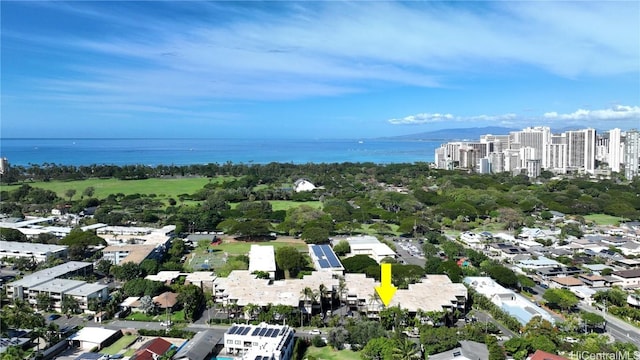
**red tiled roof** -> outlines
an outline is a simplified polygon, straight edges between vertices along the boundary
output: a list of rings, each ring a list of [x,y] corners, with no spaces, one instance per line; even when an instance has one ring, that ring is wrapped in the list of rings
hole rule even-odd
[[[142,345],[133,355],[130,360],[154,360],[154,355],[160,356],[167,352],[171,348],[172,344],[166,340],[159,338],[155,338]]]
[[[533,360],[569,360],[566,358],[558,355],[545,352],[541,350],[538,350],[528,359]]]

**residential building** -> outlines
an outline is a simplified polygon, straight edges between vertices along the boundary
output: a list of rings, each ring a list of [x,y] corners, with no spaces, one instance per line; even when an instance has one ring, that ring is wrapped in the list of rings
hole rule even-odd
[[[88,262],[83,262],[71,261],[66,263],[36,272],[25,276],[21,279],[7,284],[6,289],[7,296],[11,299],[21,299],[23,300],[28,298],[29,290],[34,287],[59,278],[67,278],[78,275],[79,276],[86,276],[93,273],[93,264]]]
[[[321,271],[329,271],[339,275],[343,275],[345,269],[331,247],[328,245],[318,245],[312,244],[308,245],[309,251],[309,255],[313,263],[316,270]]]
[[[130,360],[157,360],[170,350],[170,349],[175,346],[168,341],[162,338],[155,338],[148,341],[144,344],[131,356]]]
[[[466,340],[464,341],[459,341],[459,346],[451,350],[440,353],[433,354],[428,356],[428,360],[489,360],[489,352],[486,344]]]
[[[634,287],[640,287],[640,269],[633,269],[631,270],[626,270],[616,271],[612,273],[613,276],[621,281],[620,284],[623,288]]]
[[[115,265],[123,264],[128,262],[139,263],[146,259],[159,259],[164,252],[164,248],[151,245],[122,244],[124,245],[114,245],[108,246],[102,249],[103,259],[111,262]]]
[[[294,333],[293,329],[285,325],[273,325],[262,323],[258,325],[247,325],[235,324],[224,333],[223,340],[224,347],[221,353],[225,356],[230,356],[234,359],[277,360],[290,360],[292,356],[294,342]]]
[[[121,330],[114,330],[96,327],[84,327],[68,338],[69,344],[71,347],[80,348],[86,350],[90,350],[95,349],[99,350],[110,345],[122,336]]]
[[[629,181],[635,177],[640,175],[640,132],[637,130],[626,131],[624,145],[624,168],[625,176]]]
[[[271,279],[275,279],[276,266],[275,255],[275,251],[273,246],[267,245],[257,245],[253,244],[250,249],[249,256],[249,270],[252,274],[257,271],[264,272],[268,273]]]
[[[606,160],[609,165],[609,168],[614,172],[620,172],[621,166],[624,162],[624,145],[622,142],[621,129],[616,128],[609,131],[608,136],[608,156]]]
[[[511,290],[504,288],[489,277],[467,277],[462,281],[474,289],[474,290],[490,299],[493,303],[509,314],[515,317],[522,325],[526,325],[532,318],[538,316],[553,323],[556,321],[551,314],[533,303],[529,300]]]
[[[379,263],[385,258],[388,257],[395,258],[396,254],[389,246],[381,242],[373,236],[365,235],[363,236],[346,237],[346,241],[349,243],[351,251],[349,256],[362,255],[366,255],[374,259]]]
[[[316,187],[312,182],[307,179],[302,178],[295,181],[294,184],[293,188],[295,192],[299,192],[312,191],[316,189]]]
[[[591,274],[590,275],[584,274],[578,276],[578,278],[586,285],[590,287],[603,287],[607,286],[607,282],[605,278],[603,276]]]
[[[216,345],[221,339],[216,335],[216,331],[212,330],[198,331],[195,336],[185,345],[181,347],[177,353],[173,357],[174,360],[206,360],[212,358],[211,354],[213,353]]]
[[[567,289],[572,287],[583,286],[584,284],[580,279],[570,276],[557,276],[549,279],[549,288]]]
[[[43,244],[35,243],[0,241],[0,260],[7,258],[23,258],[32,259],[36,262],[40,263],[55,258],[62,259],[66,258],[68,246],[64,245]]]

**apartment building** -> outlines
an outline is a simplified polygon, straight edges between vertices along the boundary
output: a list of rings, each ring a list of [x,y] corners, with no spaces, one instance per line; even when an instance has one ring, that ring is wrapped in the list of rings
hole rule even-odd
[[[251,325],[235,324],[224,333],[223,340],[224,348],[220,353],[233,359],[272,360],[288,360],[292,358],[294,342],[294,333],[293,329],[285,325],[271,325],[266,323],[262,323],[258,325]]]
[[[36,262],[44,262],[51,258],[59,258],[61,259],[66,258],[68,246],[64,245],[41,244],[37,243],[11,242],[7,241],[0,241],[0,260],[7,258],[23,258],[32,259]]]

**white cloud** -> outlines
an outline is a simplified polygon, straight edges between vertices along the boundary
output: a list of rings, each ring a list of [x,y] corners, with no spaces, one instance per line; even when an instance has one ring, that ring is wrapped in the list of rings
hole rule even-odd
[[[561,114],[557,112],[548,112],[543,115],[544,118],[548,120],[593,121],[629,120],[640,120],[640,106],[631,106],[617,105],[607,109],[593,110],[583,109],[579,109],[571,113]]]
[[[490,124],[497,124],[513,126],[519,124],[527,126],[534,122],[549,124],[555,121],[565,121],[580,122],[590,126],[594,126],[593,121],[623,121],[627,120],[640,122],[640,106],[615,105],[612,108],[592,110],[579,109],[571,113],[561,114],[557,112],[546,112],[542,116],[520,115],[512,113],[496,115],[455,116],[451,114],[445,114],[433,113],[435,114],[424,113],[398,118],[389,119],[388,122],[394,125],[424,124],[444,121],[461,122],[482,122]]]
[[[393,119],[387,120],[392,124],[396,125],[417,124],[422,124],[438,122],[446,121],[454,119],[453,115],[449,114],[445,114],[433,113],[434,114],[426,113],[417,114],[408,116],[403,118]]]

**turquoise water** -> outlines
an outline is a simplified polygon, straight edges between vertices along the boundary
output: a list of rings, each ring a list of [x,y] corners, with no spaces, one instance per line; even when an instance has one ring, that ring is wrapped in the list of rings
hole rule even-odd
[[[214,356],[214,357],[209,360],[235,360],[232,358],[226,357]]]
[[[226,163],[265,164],[272,162],[301,164],[308,163],[321,163],[370,162],[379,164],[426,162],[433,162],[435,149],[441,145],[440,141],[390,140],[375,139],[371,140],[347,140],[239,139],[0,139],[0,157],[6,157],[11,165],[22,165],[51,163],[76,166],[98,164],[127,165],[183,165],[217,163],[222,164]]]

